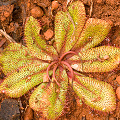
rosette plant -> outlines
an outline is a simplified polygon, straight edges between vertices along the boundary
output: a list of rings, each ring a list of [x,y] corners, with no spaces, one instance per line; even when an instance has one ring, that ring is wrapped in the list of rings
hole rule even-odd
[[[118,67],[120,60],[120,49],[112,46],[100,46],[96,47],[99,43],[105,39],[111,28],[111,23],[104,20],[92,18],[86,19],[86,17],[84,5],[79,0],[70,4],[65,12],[60,11],[56,14],[55,21],[55,42],[51,45],[46,44],[46,41],[41,37],[39,33],[41,28],[37,20],[31,16],[27,19],[24,32],[25,34],[25,38],[26,46],[21,45],[18,43],[12,43],[7,46],[1,54],[0,58],[1,68],[6,76],[3,82],[0,86],[0,92],[3,93],[12,98],[16,98],[20,97],[32,88],[37,85],[38,86],[31,95],[29,100],[29,104],[32,109],[36,111],[42,112],[44,117],[48,119],[56,119],[64,113],[64,108],[66,105],[66,98],[68,87],[71,86],[78,97],[83,100],[84,103],[93,109],[104,112],[109,112],[115,110],[116,106],[116,99],[114,91],[111,85],[105,82],[101,81],[86,76],[82,73],[95,72],[106,72],[111,71],[117,67]]]

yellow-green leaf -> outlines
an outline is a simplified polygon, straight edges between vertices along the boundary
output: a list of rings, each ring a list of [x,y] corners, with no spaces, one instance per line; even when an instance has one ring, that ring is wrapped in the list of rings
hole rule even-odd
[[[106,112],[114,111],[116,107],[116,102],[115,93],[111,85],[105,82],[97,80],[93,78],[86,77],[82,77],[77,75],[75,77],[76,80],[73,81],[73,88],[76,94],[81,98],[82,98],[83,102],[87,105],[96,110]],[[72,82],[71,83],[72,85]]]
[[[107,22],[104,20],[92,18],[89,18],[87,21],[83,30],[80,37],[74,47],[74,49],[77,49],[81,47],[81,51],[84,51],[97,45],[104,40],[107,35],[109,32],[111,28],[111,26],[110,22]]]

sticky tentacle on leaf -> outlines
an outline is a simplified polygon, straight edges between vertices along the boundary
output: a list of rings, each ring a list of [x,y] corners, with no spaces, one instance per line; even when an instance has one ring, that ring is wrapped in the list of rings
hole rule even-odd
[[[30,89],[39,84],[43,82],[43,76],[46,75],[46,72],[42,72],[41,70],[41,72],[30,75],[29,76],[22,79],[18,82],[14,84],[13,83],[11,87],[7,87],[4,89],[4,93],[8,96],[12,98],[16,98],[20,97],[30,90]],[[51,70],[49,75],[53,74],[52,73],[52,72]]]
[[[75,45],[73,49],[74,49],[74,50],[79,48],[80,47],[81,47],[81,51],[84,51],[90,48],[94,47],[104,40],[107,35],[109,32],[111,28],[111,26],[110,22],[107,22],[104,20],[92,18],[89,18],[87,21],[83,30],[80,37]]]
[[[83,77],[76,75],[75,81],[73,81],[73,88],[76,93],[79,97],[83,99],[84,103],[91,107],[92,108],[99,111],[108,112],[115,110],[116,106],[116,100],[114,91],[111,85],[105,82],[96,80],[97,79],[87,77]]]
[[[81,32],[85,22],[85,9],[83,4],[79,1],[73,3],[68,7],[68,11],[66,12],[58,12],[55,19],[55,37],[56,45],[58,53],[63,53],[67,52],[73,47],[77,40],[80,34],[80,32]]]
[[[39,86],[38,87],[33,93],[30,98],[29,103],[31,107],[32,108],[37,111],[41,111],[43,113],[44,117],[46,117],[48,119],[54,119],[61,115],[63,112],[64,107],[65,103],[67,88],[68,84],[68,80],[67,75],[64,69],[61,74],[63,79],[64,80],[60,82],[61,87],[59,88],[56,83],[43,83]],[[59,70],[55,71],[59,74]],[[49,84],[51,85],[46,85]]]
[[[6,77],[4,81],[0,86],[0,92],[6,88],[7,86],[9,88],[10,87],[18,82],[19,82],[26,77],[33,74],[38,72],[39,71],[45,71],[45,70],[48,66],[50,64],[41,62],[34,64],[30,63],[32,64],[28,64],[24,66],[22,66],[22,67],[18,69],[19,70],[12,73],[7,77]]]
[[[92,48],[86,51],[78,53],[80,54],[78,55],[82,57],[81,58],[83,62],[84,63],[80,63],[79,58],[79,57],[75,55],[76,56],[74,56],[69,59],[73,61],[72,62],[71,67],[79,71],[86,72],[107,72],[112,70],[116,68],[117,67],[118,67],[120,60],[120,49],[118,48],[117,48],[110,46],[99,46],[101,47]],[[104,57],[107,56],[107,58]]]
[[[46,40],[44,40],[40,37],[39,32],[41,28],[37,20],[31,16],[30,16],[27,21],[26,25],[25,26],[25,39],[27,47],[31,50],[32,55],[37,57],[43,60],[51,60],[52,58],[53,55],[54,57],[57,56],[57,53],[53,46],[47,45],[45,41]]]

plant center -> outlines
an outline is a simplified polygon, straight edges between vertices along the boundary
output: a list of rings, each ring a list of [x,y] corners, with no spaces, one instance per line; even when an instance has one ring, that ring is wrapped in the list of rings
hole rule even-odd
[[[73,80],[74,74],[72,67],[71,68],[70,64],[63,60],[66,55],[70,54],[74,54],[79,56],[76,52],[72,51],[69,51],[67,52],[62,55],[61,56],[58,60],[54,61],[48,66],[47,71],[47,76],[49,80],[51,80],[49,75],[49,71],[53,65],[53,78],[55,82],[56,82],[59,87],[60,85],[57,80],[55,76],[56,76],[55,73],[58,67],[60,66],[64,69],[66,68],[63,66],[67,66],[67,68],[71,73],[71,77]]]

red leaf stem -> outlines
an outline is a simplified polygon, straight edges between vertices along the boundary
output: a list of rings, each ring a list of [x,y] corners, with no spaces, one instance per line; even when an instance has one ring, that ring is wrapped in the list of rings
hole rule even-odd
[[[57,63],[59,62],[57,61],[52,62],[47,68],[47,72],[46,70],[47,73],[47,77],[49,78],[50,81],[49,72],[49,71],[51,67],[52,66]]]
[[[56,77],[55,76],[55,72],[58,66],[58,64],[54,67],[53,72],[53,76],[54,80],[59,87],[60,87],[60,85],[57,81]]]
[[[59,61],[60,61],[68,54],[72,54],[79,55],[75,52],[73,51],[69,51],[65,53],[60,57]]]
[[[71,74],[73,80],[74,74],[73,69],[71,67],[67,62],[63,61],[60,62],[65,65],[70,69],[68,70],[72,73]]]

